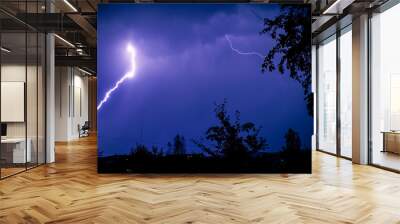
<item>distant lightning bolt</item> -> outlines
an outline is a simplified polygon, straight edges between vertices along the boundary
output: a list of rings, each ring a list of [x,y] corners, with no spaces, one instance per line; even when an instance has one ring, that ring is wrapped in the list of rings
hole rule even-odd
[[[103,104],[107,102],[112,93],[125,81],[134,77],[136,68],[136,63],[135,59],[136,53],[134,48],[130,45],[128,45],[127,48],[128,53],[130,53],[131,59],[131,70],[125,74],[122,78],[117,81],[115,85],[111,89],[106,92],[105,96],[100,102],[97,107],[97,111],[98,110],[102,107]]]
[[[233,45],[231,41],[228,36],[229,35],[225,35],[225,37],[229,44],[231,49],[237,53],[241,55],[254,55],[260,57],[263,61],[265,57],[265,56],[258,52],[243,52],[233,47]]]

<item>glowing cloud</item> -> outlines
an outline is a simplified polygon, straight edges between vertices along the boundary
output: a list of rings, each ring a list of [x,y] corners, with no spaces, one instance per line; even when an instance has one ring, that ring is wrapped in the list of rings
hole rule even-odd
[[[225,37],[228,42],[231,49],[238,54],[243,55],[254,55],[260,57],[263,61],[265,57],[266,56],[258,52],[243,52],[233,47],[233,45],[231,41],[228,36],[229,35],[225,35]]]
[[[118,89],[121,84],[128,79],[130,79],[134,77],[135,76],[136,66],[136,60],[135,62],[136,53],[134,47],[130,44],[129,43],[126,49],[130,55],[131,68],[130,69],[122,78],[118,80],[114,86],[109,90],[106,92],[105,96],[100,102],[97,107],[97,111],[98,110],[103,106],[103,104],[107,102],[113,92]]]

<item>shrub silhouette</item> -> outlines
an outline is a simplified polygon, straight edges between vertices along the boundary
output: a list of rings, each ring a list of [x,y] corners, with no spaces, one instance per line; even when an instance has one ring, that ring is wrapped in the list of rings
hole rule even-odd
[[[251,122],[240,123],[240,115],[239,111],[236,111],[234,120],[231,119],[226,110],[226,100],[220,104],[216,104],[215,114],[220,124],[208,128],[205,134],[207,139],[212,145],[208,146],[200,141],[193,140],[194,144],[195,144],[206,153],[214,157],[223,157],[229,160],[245,160],[259,152],[265,150],[268,146],[266,139],[259,136],[260,128],[257,127]]]

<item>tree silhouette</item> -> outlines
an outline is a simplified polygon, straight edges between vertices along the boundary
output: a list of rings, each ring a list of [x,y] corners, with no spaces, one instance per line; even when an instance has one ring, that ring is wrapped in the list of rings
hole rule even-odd
[[[210,127],[206,132],[206,139],[212,143],[211,147],[207,146],[199,141],[194,140],[193,142],[205,152],[214,157],[223,157],[232,160],[244,160],[258,152],[265,150],[268,146],[266,139],[262,137],[259,137],[260,128],[258,128],[251,122],[240,123],[240,113],[236,110],[235,116],[235,120],[232,121],[226,110],[226,99],[222,104],[216,105],[215,114],[220,124]]]
[[[183,137],[178,134],[174,137],[173,146],[173,154],[178,155],[185,155],[186,153],[186,149],[185,138]]]
[[[131,151],[130,155],[136,159],[140,161],[140,160],[144,161],[148,161],[152,159],[153,158],[153,154],[152,153],[145,145],[141,144],[137,144],[136,147],[132,148]]]
[[[171,153],[173,153],[173,149],[172,144],[173,143],[169,142],[167,144],[167,153],[173,154]]]
[[[152,154],[157,157],[162,157],[164,155],[163,148],[159,148],[156,146],[152,146],[151,151],[152,149]]]
[[[284,136],[285,140],[285,145],[283,146],[283,150],[281,153],[282,158],[281,165],[282,165],[281,169],[286,170],[294,170],[295,167],[302,167],[308,170],[309,173],[311,168],[310,164],[311,164],[310,158],[311,160],[311,155],[306,151],[308,150],[301,150],[301,141],[299,135],[296,131],[291,128],[289,128],[287,132],[286,132]]]
[[[264,59],[262,66],[262,72],[269,71],[271,72],[277,69],[282,75],[287,70],[289,71],[290,77],[300,83],[304,91],[304,97],[307,107],[308,114],[313,117],[313,96],[311,92],[311,10],[301,5],[283,5],[281,8],[281,14],[273,19],[264,18],[264,27],[260,34],[269,34],[276,43],[268,53]],[[275,62],[277,59],[279,61],[276,66]]]
[[[285,144],[283,147],[284,152],[285,152],[292,155],[301,150],[301,141],[299,136],[298,133],[291,128],[289,128],[284,137],[285,139]]]

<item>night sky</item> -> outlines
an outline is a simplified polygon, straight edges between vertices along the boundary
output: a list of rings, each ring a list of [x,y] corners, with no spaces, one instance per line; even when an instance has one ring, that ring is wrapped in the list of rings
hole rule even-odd
[[[261,73],[262,59],[255,55],[241,55],[231,49],[225,35],[228,35],[234,47],[243,52],[258,52],[265,55],[275,42],[267,35],[260,35],[263,25],[261,18],[272,18],[280,14],[279,5],[268,4],[103,4],[99,6],[98,19],[98,103],[102,100],[107,91],[130,69],[129,55],[125,48],[130,43],[136,50],[136,61],[137,67],[134,78],[128,79],[112,94],[107,102],[98,110],[99,149],[104,155],[125,154],[137,143],[142,143],[148,146],[157,145],[166,149],[166,145],[177,134],[184,135],[189,152],[197,150],[190,140],[202,138],[209,127],[217,123],[214,113],[214,103],[222,103],[226,98],[228,111],[233,115],[234,110],[240,110],[242,122],[250,121],[262,127],[261,135],[267,139],[271,151],[280,150],[284,142],[284,135],[288,128],[292,128],[299,132],[304,147],[311,147],[312,118],[308,116],[304,99],[303,90],[299,83],[289,78],[287,74],[282,75],[277,72]]]

